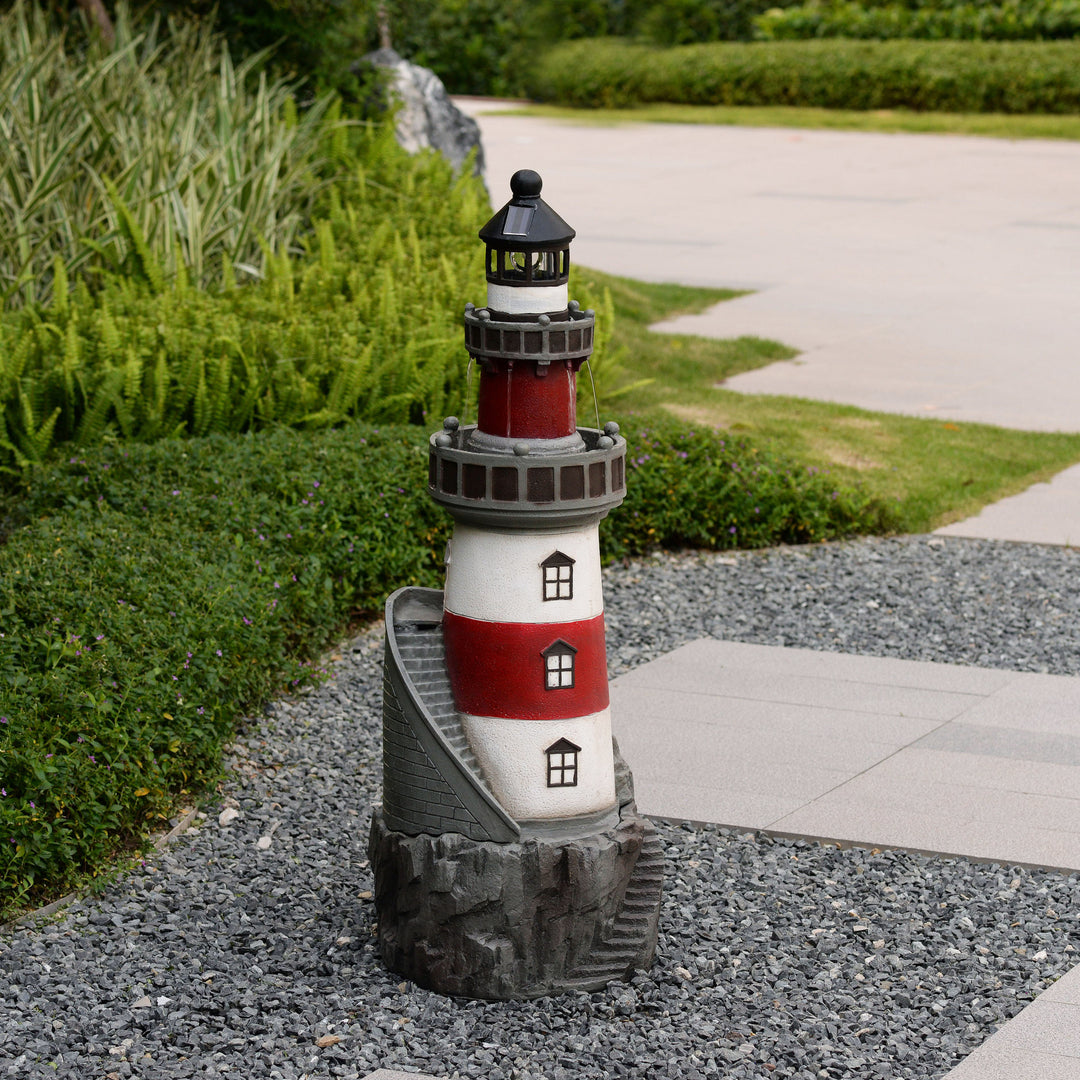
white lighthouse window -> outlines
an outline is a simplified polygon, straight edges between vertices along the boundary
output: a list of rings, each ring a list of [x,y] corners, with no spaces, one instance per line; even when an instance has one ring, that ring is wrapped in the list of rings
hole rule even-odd
[[[560,551],[556,551],[541,563],[543,574],[543,601],[568,600],[573,598],[573,570],[574,560]]]
[[[577,786],[578,778],[578,754],[581,748],[563,737],[544,751],[547,757],[547,787],[570,787]]]
[[[550,690],[574,687],[574,665],[575,655],[577,650],[564,641],[559,640],[543,652],[545,663],[545,688]]]
[[[547,657],[547,689],[553,689],[574,687],[573,655],[555,655]]]

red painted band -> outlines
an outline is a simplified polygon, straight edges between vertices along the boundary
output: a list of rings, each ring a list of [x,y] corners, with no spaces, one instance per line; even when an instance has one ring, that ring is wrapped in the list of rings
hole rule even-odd
[[[445,611],[443,621],[447,666],[457,708],[470,715],[540,720],[573,718],[597,713],[609,706],[604,623],[603,615],[584,621],[544,624],[491,622],[473,619]],[[548,690],[548,666],[544,651],[561,641],[578,651],[572,654],[573,686]]]
[[[573,361],[557,360],[550,364],[545,374],[539,374],[536,363],[524,360],[498,362],[484,367],[481,378],[478,408],[478,428],[484,433],[501,437],[526,439],[557,438],[573,435],[576,430],[576,378]]]

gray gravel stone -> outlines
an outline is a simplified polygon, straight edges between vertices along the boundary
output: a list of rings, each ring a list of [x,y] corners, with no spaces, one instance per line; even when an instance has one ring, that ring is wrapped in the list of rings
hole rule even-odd
[[[370,868],[364,854],[370,811],[378,798],[381,635],[376,628],[346,648],[331,683],[253,719],[232,750],[230,795],[242,815],[219,827],[220,802],[196,828],[102,893],[40,923],[4,933],[0,957],[0,1077],[235,1078],[241,1080],[358,1079],[379,1068],[498,1080],[596,1080],[603,1077],[936,1079],[1077,960],[1077,876],[888,851],[849,850],[707,828],[660,824],[667,862],[657,961],[652,970],[598,992],[511,1003],[466,1001],[433,995],[386,971],[377,958]],[[746,554],[663,557],[613,568],[605,578],[611,667],[617,673],[702,635],[849,652],[1080,674],[1077,554],[1066,549],[912,537]],[[271,849],[257,846],[274,829]]]

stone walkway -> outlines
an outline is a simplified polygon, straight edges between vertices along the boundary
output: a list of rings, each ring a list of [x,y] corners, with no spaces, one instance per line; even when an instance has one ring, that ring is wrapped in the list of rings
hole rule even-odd
[[[573,258],[599,269],[649,280],[753,289],[754,294],[661,324],[662,330],[728,338],[746,334],[777,339],[802,350],[799,357],[727,379],[728,389],[835,400],[871,409],[1033,430],[1080,431],[1080,366],[1075,360],[1080,324],[1080,142],[674,125],[589,126],[554,120],[487,115],[501,103],[457,99],[481,124],[493,201],[501,203],[513,170],[533,167],[545,177],[545,193],[578,230]],[[1080,465],[1048,487],[1018,496],[1007,509],[950,527],[950,534],[1061,544],[1075,544]]]

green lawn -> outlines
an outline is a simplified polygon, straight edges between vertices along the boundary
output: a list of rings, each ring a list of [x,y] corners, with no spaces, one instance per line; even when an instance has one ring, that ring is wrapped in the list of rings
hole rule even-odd
[[[587,125],[613,126],[619,124],[649,122],[764,127],[974,135],[1015,139],[1080,139],[1080,115],[961,114],[896,110],[865,111],[777,106],[702,106],[671,104],[650,104],[626,109],[579,109],[547,105],[528,105],[500,111],[497,115],[515,115],[557,118]]]
[[[575,282],[595,295],[610,287],[617,315],[612,345],[621,371],[612,387],[601,383],[600,400],[612,414],[672,415],[691,424],[717,426],[770,443],[780,453],[829,467],[838,477],[859,481],[871,492],[896,503],[904,531],[921,532],[970,516],[987,504],[1016,493],[1080,460],[1080,434],[1040,433],[866,411],[855,407],[787,397],[741,395],[718,385],[728,376],[797,354],[784,345],[752,337],[728,341],[652,333],[649,324],[678,314],[692,313],[740,294],[730,291],[649,284],[579,268]],[[617,389],[647,379],[652,381],[618,395]]]

